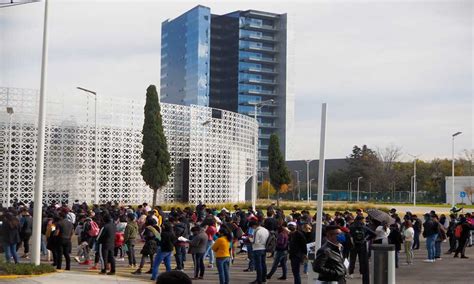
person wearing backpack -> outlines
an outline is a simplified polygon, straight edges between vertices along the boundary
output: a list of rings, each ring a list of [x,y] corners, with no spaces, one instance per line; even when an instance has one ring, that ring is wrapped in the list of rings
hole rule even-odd
[[[376,237],[375,232],[370,229],[364,222],[364,217],[359,215],[355,219],[355,220],[349,227],[350,235],[352,243],[352,247],[350,251],[350,257],[349,272],[349,277],[352,278],[354,272],[356,259],[359,258],[359,270],[362,276],[362,281],[364,284],[368,284],[370,280],[369,267],[368,255],[367,242]]]
[[[275,255],[273,264],[269,274],[267,274],[266,279],[269,280],[273,275],[276,271],[279,266],[281,266],[283,275],[277,279],[280,280],[287,280],[287,269],[288,247],[288,238],[289,240],[288,232],[289,232],[285,225],[278,228],[278,233],[275,251]]]
[[[29,241],[31,237],[32,233],[33,224],[33,220],[28,211],[27,208],[23,208],[21,213],[20,226],[21,230],[20,231],[20,235],[21,241],[23,244],[24,250],[24,254],[20,257],[23,258],[29,258]]]
[[[186,259],[186,247],[187,243],[183,241],[176,240],[175,245],[174,243],[175,252],[175,256],[176,266],[175,270],[183,271],[184,269],[184,263]],[[184,217],[181,216],[176,219],[174,219],[170,218],[171,223],[172,221],[174,234],[177,240],[180,236],[181,237],[188,239],[189,237],[189,231],[186,224],[183,221]]]
[[[266,281],[267,270],[266,263],[266,247],[267,241],[269,237],[269,231],[265,228],[257,221],[250,221],[249,226],[253,228],[254,232],[253,236],[249,236],[249,240],[252,245],[252,251],[255,267],[257,273],[257,277],[255,281],[250,283],[256,284],[260,284]]]
[[[127,213],[127,224],[125,228],[124,235],[124,242],[127,248],[127,253],[129,265],[129,267],[136,267],[135,248],[135,239],[137,238],[138,234],[138,226],[136,221],[135,220],[135,214],[131,213]]]
[[[145,222],[145,228],[142,234],[145,241],[145,244],[140,252],[142,256],[138,269],[131,273],[135,275],[140,275],[145,264],[147,256],[149,257],[151,265],[153,262],[154,256],[157,250],[157,243],[161,238],[160,229],[157,225],[156,220],[152,218],[147,218]],[[152,273],[152,269],[150,266],[150,270],[145,273]]]
[[[455,253],[454,257],[457,258],[459,254],[461,254],[461,258],[465,258],[465,259],[469,258],[465,255],[465,251],[470,235],[470,230],[472,229],[472,225],[468,223],[466,218],[462,215],[460,215],[460,221],[458,225],[456,226],[455,231],[455,236],[458,240],[458,246],[455,252]]]
[[[449,249],[446,253],[446,254],[450,254],[454,252],[456,249],[456,244],[457,240],[455,236],[455,229],[457,224],[456,215],[454,214],[450,214],[450,219],[448,227],[446,234],[449,239]]]

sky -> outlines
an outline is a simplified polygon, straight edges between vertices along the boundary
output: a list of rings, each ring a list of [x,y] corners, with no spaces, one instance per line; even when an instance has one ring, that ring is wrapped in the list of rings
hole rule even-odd
[[[321,103],[327,102],[328,108],[325,158],[343,158],[349,155],[353,146],[366,144],[372,148],[382,148],[388,145],[396,145],[402,148],[403,159],[410,160],[409,154],[419,155],[425,160],[451,157],[451,133],[462,131],[462,135],[456,137],[456,153],[473,148],[474,135],[473,126],[474,115],[473,80],[473,2],[468,0],[426,1],[265,1],[185,1],[181,0],[167,1],[68,1],[54,0],[50,2],[49,19],[48,96],[52,98],[63,96],[81,96],[75,86],[82,86],[96,91],[103,97],[144,98],[148,84],[159,85],[160,71],[160,44],[161,24],[164,20],[175,17],[199,4],[210,7],[212,13],[222,14],[238,10],[254,9],[287,14],[292,37],[289,42],[291,70],[291,89],[295,99],[295,119],[287,151],[287,160],[319,158],[320,115]],[[0,86],[39,89],[40,79],[43,9],[43,2],[0,9]]]

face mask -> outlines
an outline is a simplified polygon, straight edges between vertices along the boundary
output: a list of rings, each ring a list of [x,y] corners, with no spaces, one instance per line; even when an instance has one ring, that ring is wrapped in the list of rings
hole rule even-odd
[[[344,233],[341,233],[337,235],[337,242],[340,243],[344,243],[346,241],[346,237]]]

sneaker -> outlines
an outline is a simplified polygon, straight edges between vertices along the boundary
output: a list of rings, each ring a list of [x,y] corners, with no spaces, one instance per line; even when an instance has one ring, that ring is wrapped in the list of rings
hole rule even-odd
[[[74,256],[74,260],[79,263],[80,263],[80,259],[77,255],[75,258]]]
[[[277,280],[287,280],[287,278],[282,276],[282,277],[277,278]]]
[[[83,265],[90,265],[91,263],[91,261],[89,260],[85,260],[85,261],[78,264]]]
[[[101,275],[105,275],[106,273],[106,271],[100,271],[99,274]]]
[[[441,260],[443,259],[440,257],[436,257],[435,260],[438,260],[436,261]]]
[[[113,271],[106,273],[108,275],[115,275],[115,272],[111,272]]]
[[[461,256],[462,259],[468,259],[470,257],[465,256]]]
[[[146,270],[145,274],[152,274],[152,270],[151,269],[147,271]]]

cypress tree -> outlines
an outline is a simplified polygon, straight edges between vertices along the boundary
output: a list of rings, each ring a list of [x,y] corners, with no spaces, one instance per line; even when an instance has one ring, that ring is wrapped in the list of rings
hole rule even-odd
[[[272,185],[276,190],[277,194],[277,206],[279,206],[280,191],[283,185],[288,185],[291,181],[291,176],[286,164],[286,163],[280,150],[279,141],[279,137],[275,134],[271,134],[268,152],[269,160],[269,171],[270,181]]]
[[[156,203],[157,191],[162,187],[166,185],[169,179],[171,173],[170,156],[168,150],[166,138],[163,129],[160,105],[158,99],[158,94],[154,85],[150,85],[147,89],[146,98],[146,103],[144,109],[144,122],[142,131],[143,137],[142,143],[143,145],[143,151],[141,156],[144,160],[141,170],[141,174],[145,182],[153,191],[153,207]]]

